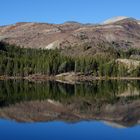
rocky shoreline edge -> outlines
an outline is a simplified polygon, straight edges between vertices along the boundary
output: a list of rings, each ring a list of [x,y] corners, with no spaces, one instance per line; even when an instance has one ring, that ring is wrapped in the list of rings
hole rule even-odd
[[[22,80],[37,81],[43,82],[44,81],[56,81],[70,83],[79,82],[77,81],[81,82],[79,81],[84,82],[85,80],[85,82],[87,81],[88,82],[96,80],[140,80],[140,77],[96,77],[92,75],[84,75],[80,73],[68,72],[70,73],[62,73],[57,75],[53,75],[49,76],[50,75],[35,74],[27,76],[22,77],[20,76],[5,76],[7,75],[0,76],[0,80]]]

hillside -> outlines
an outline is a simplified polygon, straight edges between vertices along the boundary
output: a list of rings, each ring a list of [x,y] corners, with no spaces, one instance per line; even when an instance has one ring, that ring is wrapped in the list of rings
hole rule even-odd
[[[13,24],[14,25],[2,26],[0,28],[0,40],[5,42],[7,43],[14,44],[21,47],[32,48],[36,48],[51,49],[60,48],[63,54],[76,56],[79,55],[92,55],[94,54],[103,52],[110,48],[121,49],[125,50],[129,48],[140,48],[140,21],[132,18],[122,17],[120,17],[109,20],[105,21],[104,24],[83,24],[75,22],[67,22],[63,24],[59,24],[37,23],[30,23],[26,22]]]
[[[64,76],[67,80],[67,76],[74,77],[78,76],[78,80],[82,79],[86,80],[86,78],[90,79],[94,79],[100,77],[131,77],[136,78],[140,77],[140,21],[132,18],[122,17],[116,17],[108,20],[99,25],[87,24],[83,24],[76,22],[70,21],[63,24],[32,23],[17,23],[13,25],[4,26],[0,27],[0,76],[25,77],[30,77],[32,75],[47,76],[57,76],[61,81]],[[73,76],[70,74],[74,73]]]

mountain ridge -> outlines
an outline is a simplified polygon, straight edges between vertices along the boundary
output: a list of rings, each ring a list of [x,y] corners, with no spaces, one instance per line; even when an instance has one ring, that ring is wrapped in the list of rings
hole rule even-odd
[[[72,21],[73,22],[66,22],[63,24],[53,24],[45,23],[27,22],[23,22],[10,25],[6,26],[0,26],[0,41],[6,42],[7,43],[16,45],[22,47],[29,48],[56,49],[56,48],[64,50],[75,51],[74,55],[81,54],[85,55],[94,54],[90,52],[100,51],[101,47],[105,48],[109,46],[113,46],[116,48],[126,49],[129,48],[140,48],[140,21],[132,18],[121,17],[121,18],[106,24],[84,24]]]

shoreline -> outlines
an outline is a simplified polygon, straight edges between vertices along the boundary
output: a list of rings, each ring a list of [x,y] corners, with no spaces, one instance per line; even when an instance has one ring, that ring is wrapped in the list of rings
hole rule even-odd
[[[88,75],[88,76],[80,74],[76,73],[78,74],[72,73],[64,73],[57,75],[53,75],[49,76],[47,75],[35,74],[23,77],[19,76],[5,76],[7,75],[0,76],[0,80],[22,80],[35,81],[39,81],[41,82],[46,81],[50,81],[48,80],[52,81],[65,82],[71,83],[78,82],[82,82],[86,81],[84,82],[88,81],[87,82],[98,80],[140,80],[140,77],[96,77],[92,75]]]

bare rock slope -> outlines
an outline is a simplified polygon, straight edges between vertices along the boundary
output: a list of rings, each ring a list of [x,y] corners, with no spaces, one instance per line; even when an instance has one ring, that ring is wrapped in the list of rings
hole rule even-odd
[[[93,54],[94,52],[99,50],[106,45],[106,46],[110,46],[112,45],[117,48],[140,48],[140,24],[139,20],[136,20],[132,18],[123,17],[119,17],[117,18],[111,19],[106,21],[102,24],[97,25],[91,24],[82,24],[75,22],[67,22],[63,24],[58,24],[36,23],[18,23],[11,25],[5,26],[1,26],[0,29],[0,40],[8,43],[17,45],[23,47],[35,48],[52,49],[58,48],[65,49],[69,49],[70,54],[72,50],[76,56],[77,53],[89,54]]]

